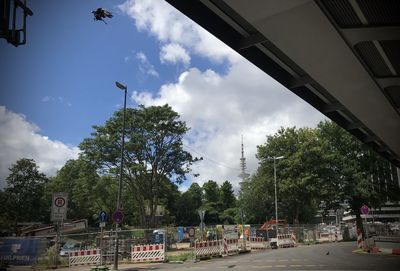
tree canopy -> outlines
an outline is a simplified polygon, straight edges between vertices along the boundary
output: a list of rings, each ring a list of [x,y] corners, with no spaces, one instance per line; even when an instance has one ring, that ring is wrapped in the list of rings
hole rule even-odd
[[[146,107],[142,106],[135,108],[128,108],[126,112],[126,121],[123,178],[125,189],[134,200],[136,215],[144,226],[147,206],[150,210],[150,225],[154,226],[156,209],[162,196],[161,189],[163,182],[174,182],[180,185],[190,171],[190,165],[197,160],[182,148],[182,139],[188,129],[185,123],[179,119],[179,115],[167,105]],[[79,145],[83,152],[81,156],[94,163],[103,174],[116,176],[119,172],[122,131],[122,120],[123,110],[119,110],[102,126],[95,126],[91,137],[86,139]],[[126,202],[126,196],[121,201]]]

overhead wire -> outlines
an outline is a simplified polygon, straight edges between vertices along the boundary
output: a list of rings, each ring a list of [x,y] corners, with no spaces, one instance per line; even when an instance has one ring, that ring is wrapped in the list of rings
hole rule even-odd
[[[239,171],[241,170],[239,168],[235,168],[224,164],[213,159],[209,157],[208,157],[202,153],[199,152],[191,147],[187,146],[188,145],[183,144],[184,147],[188,149],[188,150],[196,153],[202,157],[203,159],[218,165],[232,170]]]

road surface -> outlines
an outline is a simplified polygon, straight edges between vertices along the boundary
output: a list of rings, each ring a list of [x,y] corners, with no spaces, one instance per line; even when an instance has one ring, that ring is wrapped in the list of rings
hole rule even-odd
[[[355,242],[343,242],[339,243],[322,244],[309,246],[302,246],[295,248],[262,251],[254,253],[213,259],[196,263],[190,262],[182,264],[164,264],[153,267],[159,270],[172,270],[176,271],[185,270],[221,270],[228,269],[234,271],[273,270],[385,270],[393,270],[400,271],[400,256],[392,255],[382,255],[358,253],[352,252],[355,248]]]

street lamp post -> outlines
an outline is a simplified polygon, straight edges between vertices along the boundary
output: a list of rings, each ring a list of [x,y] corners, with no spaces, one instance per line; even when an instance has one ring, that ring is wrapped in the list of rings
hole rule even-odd
[[[274,164],[274,181],[275,199],[275,208],[276,226],[276,232],[277,246],[278,244],[278,214],[277,197],[277,185],[276,168],[276,160],[284,159],[286,157],[282,156],[278,156],[280,157],[268,157],[267,160],[273,160]]]
[[[126,104],[127,90],[127,86],[125,86],[118,82],[114,82],[119,89],[124,90],[124,100],[123,121],[122,135],[121,154],[120,173],[118,185],[117,204],[116,209],[117,207],[117,211],[121,211],[121,203],[122,181],[123,171],[124,157],[123,152],[124,152],[125,130],[125,118]],[[119,246],[118,229],[119,223],[116,222],[116,240],[114,256],[114,264],[113,268],[114,270],[118,270],[118,260]]]

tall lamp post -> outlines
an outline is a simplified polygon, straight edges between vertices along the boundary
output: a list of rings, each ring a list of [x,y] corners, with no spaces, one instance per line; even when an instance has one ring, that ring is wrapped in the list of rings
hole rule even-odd
[[[124,152],[125,130],[125,118],[126,104],[127,90],[127,86],[125,86],[118,82],[114,82],[119,89],[124,90],[124,100],[123,121],[122,135],[121,154],[120,173],[118,185],[117,204],[116,208],[117,212],[120,211],[121,207],[121,203],[122,181],[123,171],[124,157],[123,152]],[[118,227],[120,223],[120,222],[116,222],[116,240],[114,256],[114,264],[113,268],[114,270],[118,270],[118,258],[119,248]]]
[[[278,156],[280,157],[267,157],[267,160],[273,160],[274,164],[274,180],[275,198],[275,208],[276,226],[276,232],[277,246],[278,244],[278,214],[277,197],[277,186],[276,167],[276,160],[284,159],[286,157],[282,156]]]

